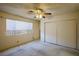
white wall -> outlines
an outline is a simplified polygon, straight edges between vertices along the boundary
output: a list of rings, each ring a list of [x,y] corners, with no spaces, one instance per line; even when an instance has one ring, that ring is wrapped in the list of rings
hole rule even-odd
[[[79,50],[79,17],[77,20],[77,47]]]
[[[62,45],[62,46],[67,46],[67,47],[76,48],[77,45],[76,44],[78,43],[76,42],[77,39],[76,39],[76,34],[78,33],[76,32],[76,25],[77,23],[76,23],[76,20],[78,19],[78,10],[76,11],[76,8],[72,8],[73,6],[70,7],[66,7],[66,8],[65,7],[60,10],[55,11],[55,13],[53,14],[53,16],[51,16],[51,18],[46,18],[44,20],[41,20],[41,25],[40,26],[41,26],[41,41],[45,41],[46,39],[45,39],[45,35],[46,35],[45,30],[46,28],[45,28],[45,23],[50,23],[51,21],[52,23],[60,23],[61,25],[59,26],[59,24],[55,26],[57,26],[57,32],[56,33],[58,33],[59,28],[60,28],[60,30],[63,30],[63,31],[60,31],[60,34],[64,33],[64,36],[63,35],[61,37],[60,36],[58,37],[58,34],[56,34],[56,39],[63,38],[64,43],[63,44],[60,42],[60,43],[58,43],[60,40],[56,44]],[[67,31],[67,33],[65,32],[64,31]],[[68,22],[65,22],[65,21],[68,21]],[[51,25],[51,27],[54,25]],[[69,24],[69,26],[67,24]],[[68,28],[67,30],[66,28]],[[71,44],[72,42],[73,44]],[[63,21],[63,24],[62,24]],[[66,41],[67,38],[67,41]],[[65,28],[65,27],[67,27]],[[73,33],[71,34],[71,33]],[[68,40],[70,40],[68,41]],[[67,44],[68,43],[68,45]],[[64,25],[63,24],[64,24]],[[58,27],[59,27],[59,28]],[[61,27],[61,28],[60,27]],[[69,27],[69,28],[68,27]],[[71,28],[70,27],[71,27]],[[51,29],[51,28],[50,28]],[[52,32],[51,32],[52,33]],[[66,35],[65,35],[66,34]],[[68,35],[67,34],[68,34]],[[52,36],[52,35],[51,35]],[[67,35],[67,36],[66,35]],[[64,37],[64,38],[63,37]],[[66,42],[65,42],[66,41]],[[66,44],[66,45],[65,45]]]
[[[2,12],[0,12],[0,51],[7,49],[11,47],[16,46],[21,44],[26,43],[35,39],[39,39],[39,22],[37,21],[32,20],[28,19],[25,19],[21,17],[13,15],[8,13]],[[6,19],[9,18],[11,19],[24,21],[33,23],[33,30],[35,30],[31,33],[25,35],[17,36],[7,36],[5,35],[6,29]]]

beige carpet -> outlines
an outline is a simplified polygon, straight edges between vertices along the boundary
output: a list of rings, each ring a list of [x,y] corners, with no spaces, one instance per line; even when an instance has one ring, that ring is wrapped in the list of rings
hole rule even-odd
[[[42,42],[40,41],[34,41],[29,43],[16,47],[12,48],[0,53],[1,56],[78,56],[79,55],[79,51],[73,50],[75,49],[67,48],[63,47],[51,44]]]

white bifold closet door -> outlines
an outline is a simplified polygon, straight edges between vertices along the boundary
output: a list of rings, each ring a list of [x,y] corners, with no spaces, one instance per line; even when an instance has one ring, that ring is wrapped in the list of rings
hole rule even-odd
[[[45,28],[44,30],[45,32],[44,35],[45,33],[44,37],[46,42],[53,43],[64,46],[74,48],[76,48],[76,22],[73,20],[68,20],[70,21],[66,21],[52,22],[46,22],[45,25],[44,29]]]
[[[45,22],[45,41],[51,43],[56,43],[56,23],[51,22],[47,22],[46,24]]]
[[[57,24],[57,44],[69,47],[76,48],[76,22],[73,20],[69,21],[65,21],[59,22]]]

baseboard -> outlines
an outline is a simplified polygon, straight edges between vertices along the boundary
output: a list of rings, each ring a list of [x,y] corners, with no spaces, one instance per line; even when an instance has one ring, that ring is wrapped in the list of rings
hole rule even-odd
[[[48,42],[44,41],[47,43],[56,45],[67,48],[73,49],[79,51],[79,49],[70,47],[65,46],[53,43]]]

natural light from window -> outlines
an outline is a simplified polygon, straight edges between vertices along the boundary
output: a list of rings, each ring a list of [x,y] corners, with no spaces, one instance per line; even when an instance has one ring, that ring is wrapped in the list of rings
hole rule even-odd
[[[6,34],[9,35],[13,35],[11,36],[16,35],[18,35],[27,34],[32,32],[32,28],[33,24],[28,22],[20,21],[8,19],[6,21]]]

